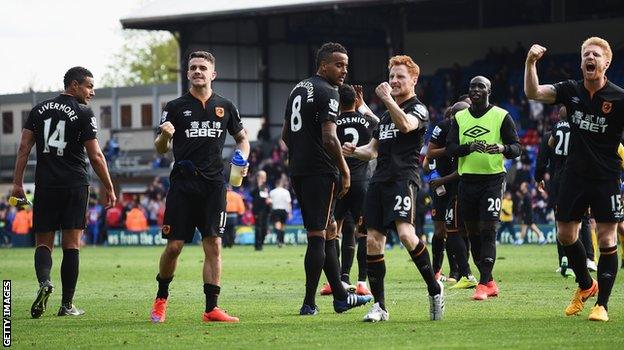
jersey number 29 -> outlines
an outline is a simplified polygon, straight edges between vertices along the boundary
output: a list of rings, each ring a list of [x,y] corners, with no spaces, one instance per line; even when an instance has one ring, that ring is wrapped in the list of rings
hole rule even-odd
[[[57,148],[57,156],[63,156],[64,150],[67,144],[64,139],[65,137],[65,126],[66,122],[63,120],[59,120],[53,133],[50,136],[51,122],[51,118],[44,120],[44,148],[43,153],[49,153],[50,151],[49,146]]]

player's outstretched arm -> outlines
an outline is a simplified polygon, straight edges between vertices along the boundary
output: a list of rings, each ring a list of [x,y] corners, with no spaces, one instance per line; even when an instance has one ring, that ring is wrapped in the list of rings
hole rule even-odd
[[[363,89],[361,85],[353,85],[354,89],[356,93],[356,97],[355,106],[358,112],[367,117],[372,121],[375,125],[379,123],[380,118],[375,115],[370,108],[365,102],[363,96]]]
[[[24,174],[28,159],[30,153],[32,148],[35,143],[34,135],[32,131],[28,129],[23,129],[19,147],[17,154],[14,171],[13,182],[13,187],[11,195],[20,198],[24,198],[25,196],[23,189],[23,184]]]
[[[536,67],[536,62],[543,56],[547,49],[534,43],[528,52],[525,63],[524,86],[525,93],[527,98],[550,104],[554,103],[556,99],[556,91],[553,85],[548,84],[546,85],[540,85]]]
[[[342,147],[342,152],[345,157],[353,157],[365,161],[369,161],[373,159],[377,158],[378,152],[378,139],[372,138],[368,144],[358,147],[352,143],[346,142]]]
[[[84,143],[91,165],[101,182],[105,187],[107,196],[106,201],[106,207],[113,207],[116,203],[117,199],[108,169],[106,160],[101,150],[97,139],[91,139]]]
[[[174,125],[168,121],[160,125],[160,133],[155,140],[154,143],[156,150],[159,154],[163,154],[169,151],[170,147],[170,142],[175,130]]]

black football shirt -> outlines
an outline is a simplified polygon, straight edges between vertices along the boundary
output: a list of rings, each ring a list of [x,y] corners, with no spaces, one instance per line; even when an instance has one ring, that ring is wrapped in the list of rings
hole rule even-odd
[[[446,118],[438,123],[434,128],[430,139],[430,143],[434,143],[438,147],[442,148],[446,147],[447,137],[451,124],[451,119]],[[438,172],[440,176],[446,176],[454,172],[457,168],[456,158],[446,155],[448,156],[440,157],[429,161],[435,161],[435,168]]]
[[[36,145],[37,161],[35,175],[35,183],[37,187],[48,188],[65,188],[89,185],[89,176],[87,170],[86,154],[84,143],[89,140],[95,139],[97,131],[97,122],[92,110],[87,106],[79,103],[75,97],[63,94],[54,98],[41,102],[32,109],[25,123],[24,128],[33,131]]]
[[[379,127],[373,132],[373,137],[379,141],[378,151],[377,166],[370,182],[381,182],[405,180],[410,180],[421,186],[418,169],[421,165],[420,158],[420,151],[424,142],[424,135],[429,123],[429,118],[427,109],[415,96],[410,99],[402,103],[400,107],[406,114],[418,118],[419,122],[418,128],[406,134],[400,132],[391,119],[389,112],[385,112],[380,119]]]
[[[341,144],[348,142],[352,143],[358,147],[369,143],[372,136],[373,131],[378,124],[369,117],[356,112],[346,112],[339,115],[336,120],[337,128],[337,134]],[[367,178],[368,161],[363,161],[353,157],[347,157],[346,161],[349,167],[351,176],[351,181],[365,181]]]
[[[624,90],[618,86],[608,81],[604,87],[591,96],[584,86],[582,80],[578,81],[569,80],[554,84],[556,95],[556,103],[562,103],[566,107],[570,131],[570,140],[567,160],[565,164],[565,170],[587,178],[602,179],[618,179],[620,175],[620,166],[621,160],[617,152],[624,128]]]
[[[167,103],[163,111],[160,123],[171,122],[175,129],[173,136],[173,152],[176,163],[184,160],[191,161],[204,179],[211,181],[224,181],[223,169],[222,152],[226,137],[226,131],[233,136],[239,133],[243,128],[239,113],[233,103],[213,92],[210,98],[206,101],[205,106],[189,92],[182,96]]]
[[[569,153],[571,132],[570,125],[568,121],[563,120],[556,123],[552,130],[551,135],[555,142],[551,152],[552,156],[550,164],[550,171],[553,176],[560,173],[564,168]]]
[[[306,176],[324,174],[338,174],[338,170],[334,161],[323,146],[322,137],[322,125],[326,122],[334,122],[338,115],[339,97],[337,87],[332,85],[327,80],[317,75],[315,75],[298,83],[291,92],[286,105],[285,118],[286,140],[289,152],[289,165],[292,176]]]

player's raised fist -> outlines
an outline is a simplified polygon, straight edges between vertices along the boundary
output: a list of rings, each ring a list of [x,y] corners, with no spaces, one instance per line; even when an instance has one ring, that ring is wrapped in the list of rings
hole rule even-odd
[[[172,123],[168,121],[159,126],[162,132],[162,134],[169,138],[171,138],[173,135],[175,131],[175,129]]]
[[[546,48],[542,46],[537,44],[533,44],[529,50],[527,56],[527,63],[533,63],[540,59],[544,54],[547,50]]]
[[[391,95],[392,88],[390,86],[387,82],[383,82],[376,87],[375,91],[378,97],[383,100],[392,98]]]

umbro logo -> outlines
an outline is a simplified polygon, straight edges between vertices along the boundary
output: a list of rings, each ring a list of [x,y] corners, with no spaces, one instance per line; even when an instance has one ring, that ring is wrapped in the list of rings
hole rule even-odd
[[[462,135],[467,136],[473,138],[477,138],[486,134],[490,132],[489,130],[485,128],[478,125],[476,125],[471,128],[467,130]]]
[[[574,97],[571,98],[572,103],[579,104],[580,102],[580,101],[579,97],[574,96]]]
[[[192,111],[188,110],[187,110],[183,112],[183,115],[186,117],[190,117],[192,115]]]

